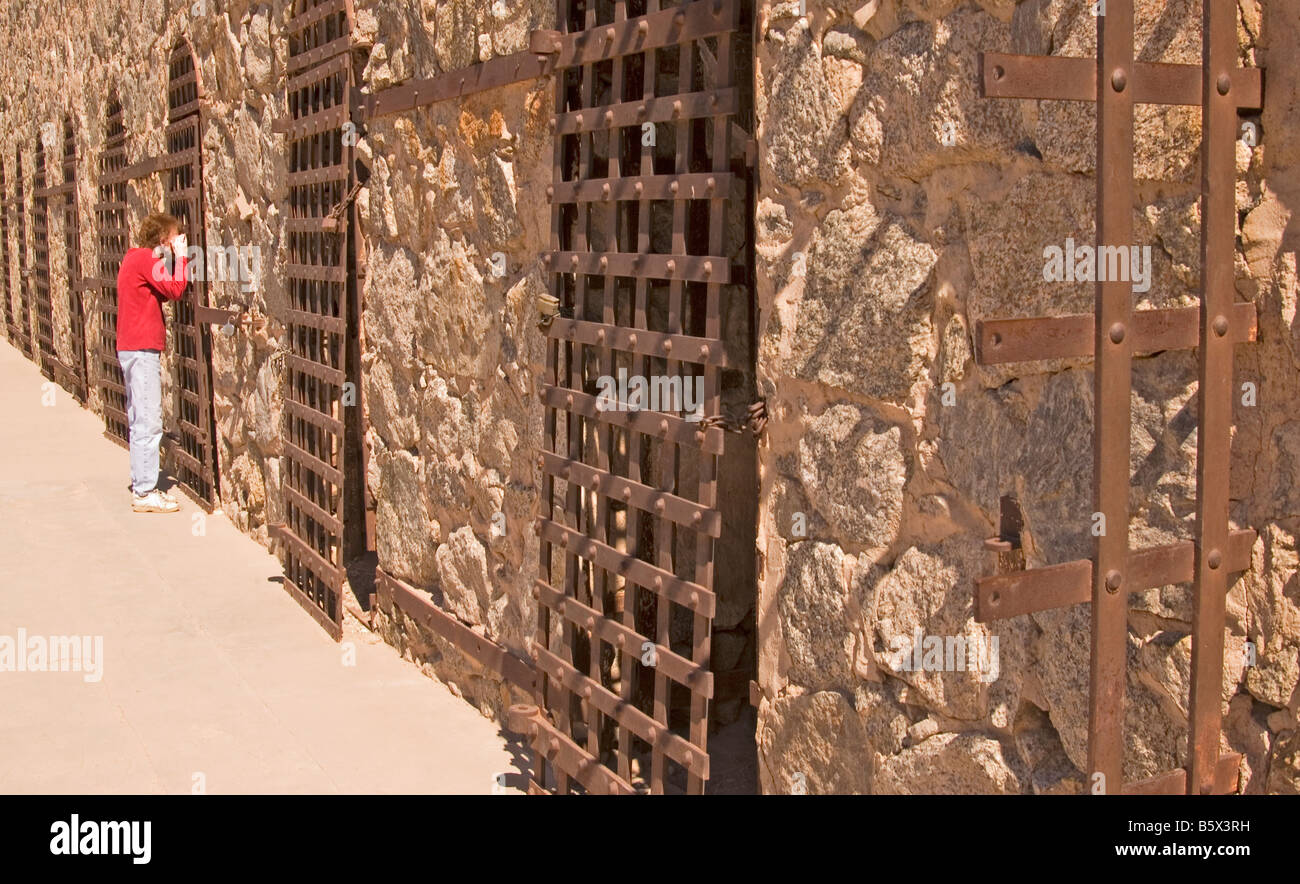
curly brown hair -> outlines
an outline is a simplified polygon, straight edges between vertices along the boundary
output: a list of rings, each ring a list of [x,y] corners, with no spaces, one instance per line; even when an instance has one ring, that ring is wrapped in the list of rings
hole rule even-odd
[[[152,249],[162,244],[169,238],[173,231],[179,232],[181,228],[181,222],[172,215],[165,213],[152,213],[141,223],[137,235],[137,242],[140,247]]]

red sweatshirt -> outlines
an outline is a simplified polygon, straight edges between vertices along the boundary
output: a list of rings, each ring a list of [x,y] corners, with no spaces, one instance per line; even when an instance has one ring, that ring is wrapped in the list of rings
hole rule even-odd
[[[162,351],[165,347],[165,332],[162,307],[163,300],[179,300],[185,292],[187,285],[185,272],[186,262],[183,256],[178,258],[173,274],[169,276],[161,259],[155,258],[152,249],[142,248],[131,248],[124,257],[117,280],[117,347],[118,351],[141,350],[153,350]]]

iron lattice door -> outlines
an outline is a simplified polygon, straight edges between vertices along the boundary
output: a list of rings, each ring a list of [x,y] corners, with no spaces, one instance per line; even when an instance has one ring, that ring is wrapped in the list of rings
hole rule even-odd
[[[28,293],[30,273],[26,237],[25,204],[21,148],[15,154],[15,187],[14,208],[15,230],[17,242],[18,274],[16,297],[17,306],[13,334],[24,354],[31,358],[33,354],[32,348],[31,315]]]
[[[37,137],[33,166],[34,184],[32,216],[33,230],[33,250],[32,283],[36,321],[35,328],[36,360],[43,374],[50,379],[54,377],[53,364],[55,353],[53,334],[53,316],[50,286],[49,232],[48,217],[48,177],[44,141]]]
[[[215,434],[211,388],[211,352],[210,329],[197,319],[197,308],[206,306],[208,266],[204,258],[199,279],[192,279],[184,297],[175,303],[172,352],[175,398],[174,428],[169,435],[168,451],[171,469],[183,489],[200,505],[210,510],[217,500]],[[198,74],[190,47],[184,41],[176,46],[170,58],[168,95],[169,123],[165,132],[167,153],[161,162],[165,171],[165,198],[168,212],[180,220],[191,245],[207,256],[204,219],[201,156],[202,121],[200,109]]]
[[[0,269],[3,273],[3,292],[6,328],[7,335],[11,342],[17,343],[17,329],[15,321],[15,298],[11,273],[9,241],[9,219],[10,203],[8,199],[8,191],[3,163],[0,161]]]
[[[76,396],[82,402],[86,401],[88,386],[87,367],[88,363],[85,315],[82,297],[84,289],[80,273],[80,251],[79,204],[76,186],[76,141],[71,119],[65,118],[63,128],[63,183],[60,189],[64,196],[64,239],[68,290],[67,297],[72,362],[70,379]]]
[[[98,296],[99,339],[96,353],[97,379],[105,425],[105,436],[124,445],[128,444],[129,438],[124,381],[116,350],[117,300],[116,278],[128,244],[127,211],[127,180],[123,174],[126,164],[126,136],[121,103],[113,96],[106,105],[105,140],[99,163],[98,201],[96,208],[98,227]]]
[[[721,530],[716,475],[725,435],[718,423],[683,409],[687,382],[696,384],[703,415],[720,415],[720,370],[728,363],[721,338],[722,298],[744,279],[728,258],[739,246],[731,238],[746,226],[726,224],[741,177],[732,171],[732,125],[739,103],[734,77],[739,8],[738,0],[701,0],[668,7],[657,0],[559,0],[551,252],[543,256],[561,312],[549,325],[547,377],[541,394],[545,408],[540,567],[535,655],[540,713],[515,707],[511,724],[529,734],[539,757],[532,787],[570,790],[575,782],[588,792],[702,792],[708,776],[707,723],[714,678],[710,670],[711,625],[715,610],[713,551]],[[631,402],[635,380],[609,398],[609,382],[622,376],[644,380],[650,399]]]
[[[344,401],[345,384],[355,375],[355,294],[352,216],[354,139],[344,137],[353,104],[352,29],[351,5],[345,0],[297,0],[289,27],[289,66],[287,135],[289,200],[287,278],[290,302],[286,323],[290,345],[285,365],[283,492],[285,522],[282,531],[286,589],[338,640],[342,634],[342,590],[348,538],[344,519],[361,474],[349,433],[357,410]]]

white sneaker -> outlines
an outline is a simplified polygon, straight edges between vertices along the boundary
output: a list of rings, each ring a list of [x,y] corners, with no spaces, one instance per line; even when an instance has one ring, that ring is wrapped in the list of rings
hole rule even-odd
[[[171,513],[178,512],[180,508],[178,503],[165,496],[159,490],[154,490],[143,496],[133,495],[133,511],[143,513]]]

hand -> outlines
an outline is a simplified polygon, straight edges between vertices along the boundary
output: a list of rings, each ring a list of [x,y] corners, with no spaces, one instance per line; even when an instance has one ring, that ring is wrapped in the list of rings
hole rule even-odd
[[[186,257],[188,246],[187,239],[184,233],[180,233],[171,240],[171,248],[174,254],[178,258]]]

